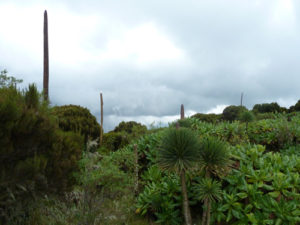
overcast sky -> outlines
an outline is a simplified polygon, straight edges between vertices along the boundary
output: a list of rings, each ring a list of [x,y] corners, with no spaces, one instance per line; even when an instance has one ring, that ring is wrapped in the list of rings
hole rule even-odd
[[[23,87],[34,82],[42,92],[43,72],[43,13],[46,8],[48,12],[50,72],[49,94],[52,105],[76,104],[88,108],[99,120],[100,114],[99,92],[103,92],[104,104],[104,126],[106,131],[113,129],[121,121],[133,120],[150,125],[153,121],[157,125],[179,118],[180,104],[184,104],[187,115],[197,112],[221,112],[226,105],[239,105],[241,92],[244,92],[244,104],[250,109],[257,103],[272,102],[276,101],[282,106],[288,107],[296,102],[300,97],[300,16],[300,1],[293,0],[142,0],[0,0],[0,70],[7,69],[9,74],[24,80]]]

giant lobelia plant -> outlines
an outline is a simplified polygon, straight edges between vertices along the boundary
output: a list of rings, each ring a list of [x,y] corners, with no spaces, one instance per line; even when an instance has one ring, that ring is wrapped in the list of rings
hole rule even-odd
[[[171,128],[166,131],[165,135],[162,139],[161,148],[158,154],[158,164],[163,170],[170,171],[174,171],[180,176],[182,193],[183,201],[183,208],[185,221],[186,225],[191,225],[192,223],[188,199],[185,174],[188,170],[192,169],[197,161],[197,157],[199,152],[199,146],[198,139],[194,132],[189,129],[185,128],[179,128],[177,129]]]

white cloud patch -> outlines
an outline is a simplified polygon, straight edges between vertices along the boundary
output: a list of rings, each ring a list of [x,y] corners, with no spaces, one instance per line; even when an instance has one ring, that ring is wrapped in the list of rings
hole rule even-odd
[[[223,111],[228,105],[218,105],[208,110],[206,113],[211,114],[209,113],[217,114],[221,114]]]
[[[184,56],[183,51],[178,48],[170,41],[166,35],[159,31],[155,24],[150,22],[148,23],[142,24],[134,28],[126,30],[116,39],[109,40],[106,45],[105,50],[99,53],[99,60],[123,60],[133,62],[138,65],[141,65],[163,61],[174,61],[183,59]]]
[[[76,104],[86,107],[98,118],[100,114],[99,93],[102,92],[104,97],[104,124],[106,130],[112,129],[122,120],[135,120],[148,124],[156,121],[166,124],[170,121],[179,118],[179,110],[182,103],[186,106],[187,111],[195,112],[221,113],[227,105],[239,105],[240,93],[244,92],[244,103],[249,109],[255,104],[276,101],[286,107],[295,103],[300,96],[299,82],[300,66],[299,62],[300,54],[298,50],[300,46],[300,2],[293,0],[254,0],[240,1],[236,0],[186,1],[148,1],[130,0],[130,5],[128,1],[94,0],[43,0],[12,0],[0,2],[0,69],[7,68],[11,75],[24,79],[24,85],[35,82],[41,92],[43,69],[43,13],[47,8],[49,25],[50,87],[50,99],[53,105]]]

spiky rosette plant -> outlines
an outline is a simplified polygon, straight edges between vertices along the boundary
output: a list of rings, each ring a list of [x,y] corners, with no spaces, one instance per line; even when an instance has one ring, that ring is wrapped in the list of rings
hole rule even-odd
[[[194,167],[197,161],[197,157],[199,152],[199,145],[197,136],[194,132],[186,128],[179,128],[177,129],[173,128],[169,128],[162,139],[161,147],[158,156],[158,163],[160,167],[164,170],[169,171],[174,171],[179,174],[181,181],[181,185],[183,200],[183,207],[185,222],[187,225],[191,225],[192,223],[191,217],[188,200],[186,183],[185,176],[186,171]]]
[[[211,202],[213,202],[221,200],[222,192],[221,187],[221,183],[217,181],[210,178],[203,178],[196,186],[196,190],[198,194],[200,200],[203,201],[207,208],[206,207],[206,212],[205,219],[202,219],[202,223],[203,225],[205,224],[209,225],[210,223],[210,216],[211,206]]]
[[[245,112],[241,113],[240,117],[240,121],[245,122],[246,124],[246,131],[248,130],[248,126],[249,122],[251,122],[255,120],[255,118],[254,114],[250,111],[243,111]]]
[[[226,143],[215,137],[207,137],[201,141],[200,147],[199,158],[199,165],[200,169],[205,171],[206,178],[210,178],[211,174],[219,176],[226,174],[229,169],[231,163],[229,150],[228,149]],[[208,195],[204,200],[204,207],[202,219],[202,225],[209,225],[210,221],[210,217],[211,199]]]
[[[217,176],[221,176],[226,174],[228,171],[231,164],[230,155],[230,153],[226,143],[215,137],[207,137],[202,140],[200,144],[199,159],[199,165],[200,169],[205,171],[206,177],[210,177],[212,173],[213,174]]]
[[[200,200],[208,199],[212,201],[217,201],[221,200],[222,192],[221,187],[221,183],[217,181],[210,178],[202,178],[196,186],[197,192]]]

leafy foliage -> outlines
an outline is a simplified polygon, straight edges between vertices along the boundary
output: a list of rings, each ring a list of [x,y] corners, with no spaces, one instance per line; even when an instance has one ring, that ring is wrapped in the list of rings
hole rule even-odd
[[[273,103],[268,103],[258,104],[254,105],[253,110],[254,112],[263,113],[273,113],[280,112],[282,111],[280,106],[275,102],[271,102]]]
[[[222,221],[226,221],[226,224],[238,223],[241,224],[255,223],[272,224],[295,224],[300,221],[299,198],[299,182],[297,168],[298,168],[299,158],[293,155],[281,157],[279,153],[274,153],[270,152],[264,154],[265,149],[261,146],[250,146],[246,147],[238,146],[231,149],[234,156],[239,162],[239,167],[233,170],[225,179],[226,182],[223,188],[224,190],[221,202],[215,204],[214,208],[213,219],[215,222]]]
[[[116,128],[115,126],[114,132],[125,132],[131,134],[135,132],[139,127],[139,132],[144,133],[147,131],[147,127],[146,126],[141,124],[134,121],[124,122],[123,120]]]
[[[243,106],[236,106],[232,105],[227,107],[223,110],[222,117],[224,120],[231,121],[231,122],[238,119],[240,115],[243,111],[247,111],[247,109]]]
[[[21,83],[24,81],[21,79],[16,79],[16,78],[12,76],[8,76],[8,74],[7,70],[4,70],[0,72],[0,88],[7,87],[17,87],[15,86],[19,83]]]
[[[192,118],[196,118],[200,120],[201,121],[211,123],[216,123],[221,121],[222,117],[222,115],[220,114],[208,114],[198,113],[194,115],[193,114]]]
[[[293,112],[298,111],[299,113],[300,109],[300,101],[299,99],[295,105],[290,107],[289,112]]]
[[[22,208],[36,195],[47,192],[61,192],[70,188],[74,182],[72,178],[72,174],[77,168],[77,162],[81,156],[82,146],[82,140],[80,136],[72,133],[65,133],[59,130],[55,121],[49,113],[48,106],[39,101],[38,94],[35,85],[29,85],[29,88],[23,92],[19,91],[14,86],[0,88],[0,168],[1,172],[0,183],[0,212],[1,210],[0,221],[3,223],[18,223],[18,220],[26,215],[26,208]]]
[[[181,202],[180,184],[179,177],[174,174],[167,174],[163,175],[159,168],[155,166],[151,166],[148,170],[143,177],[148,182],[143,191],[138,198],[137,209],[137,213],[144,215],[155,216],[157,223],[173,225],[182,224],[182,218],[180,214]]]
[[[88,140],[88,138],[95,139],[99,137],[100,133],[100,126],[97,122],[96,118],[90,112],[87,108],[84,108],[80,106],[74,105],[65,105],[63,106],[57,106],[53,108],[52,113],[52,114],[58,118],[59,127],[63,130],[66,131],[70,131],[78,133],[80,133],[84,138],[85,144]]]
[[[114,130],[104,134],[103,137],[103,144],[101,147],[111,151],[115,151],[121,148],[122,148],[130,143],[134,140],[144,135],[147,131],[147,130],[146,126],[140,124],[133,121],[126,122],[122,121]]]

